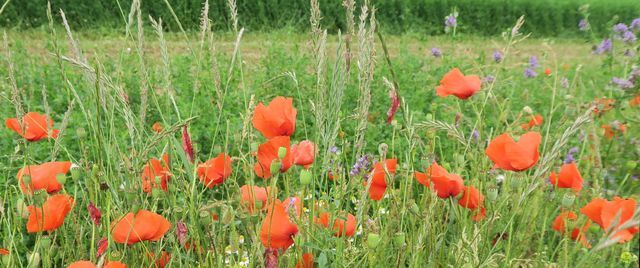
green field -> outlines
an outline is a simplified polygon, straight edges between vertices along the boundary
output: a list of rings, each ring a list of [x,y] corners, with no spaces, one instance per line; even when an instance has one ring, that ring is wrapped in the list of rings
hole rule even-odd
[[[130,267],[294,267],[306,252],[312,254],[314,267],[638,267],[640,209],[636,202],[640,196],[640,106],[631,102],[640,95],[640,45],[613,38],[612,51],[598,55],[592,49],[610,34],[592,31],[556,35],[537,34],[526,26],[501,36],[484,36],[462,26],[454,33],[432,36],[420,30],[395,31],[383,17],[374,28],[370,15],[340,24],[343,34],[331,30],[333,19],[323,19],[317,28],[310,26],[264,31],[227,21],[226,28],[211,24],[200,33],[195,26],[183,32],[175,29],[174,20],[163,16],[164,31],[150,20],[146,9],[129,11],[127,2],[124,22],[110,29],[107,22],[93,31],[72,22],[68,33],[59,14],[53,13],[49,26],[45,9],[38,28],[6,27],[0,60],[0,113],[5,120],[33,111],[49,116],[60,135],[31,142],[6,126],[0,132],[0,255],[3,267],[64,267],[83,259],[104,268],[118,261]],[[307,139],[315,144],[313,165],[283,170],[290,153],[275,146],[275,160],[269,162],[273,177],[262,180],[254,169],[269,138],[251,121],[259,103],[266,105],[280,95],[293,99],[295,132],[287,134],[293,144]],[[518,139],[530,131],[540,133],[539,159],[519,172],[495,167],[485,150],[504,132]],[[471,191],[467,187],[443,198],[434,178],[432,190],[420,184],[414,173],[424,171],[435,162],[464,182],[482,194],[478,208],[464,208]],[[126,235],[137,243],[122,243],[120,235],[124,215],[146,210],[161,215],[171,227],[142,237]],[[467,99],[437,96],[436,88],[453,67],[483,80],[480,90]],[[31,232],[29,226],[39,226],[35,210],[57,195],[70,195],[75,200],[56,228]],[[197,167],[222,153],[231,157],[231,170],[217,185],[207,188]],[[564,163],[575,163],[584,181],[578,192],[549,182],[550,172],[558,172]],[[34,166],[55,161],[71,161],[75,166],[38,177],[18,174]],[[170,159],[165,175],[153,174],[150,192],[145,192],[145,166],[167,153]],[[267,226],[282,200],[288,225],[295,225],[298,232],[275,236],[286,224]],[[241,186],[271,187],[265,201],[244,201]],[[609,200],[628,199],[622,203],[608,200],[597,220],[583,208],[598,198]],[[365,157],[374,162],[397,158],[395,172],[388,165],[381,170],[362,163]],[[394,119],[387,124],[387,113],[392,103],[394,88],[401,102]],[[335,232],[349,213],[356,221],[346,236]],[[382,200],[370,197],[376,178],[387,185]],[[564,228],[554,229],[558,214],[571,212],[577,217],[567,219]],[[288,196],[300,199],[301,214],[289,209]],[[278,250],[271,240],[278,238],[294,243]],[[541,115],[542,122],[525,130],[533,115]],[[329,214],[329,229],[318,222],[324,212]],[[33,192],[20,188],[25,180],[33,181]],[[334,7],[321,1],[323,18]],[[630,238],[618,243],[620,233],[628,231]],[[92,205],[102,212],[97,225]],[[140,230],[156,228],[153,223],[144,222]],[[534,78],[524,75],[528,67],[538,74]],[[623,89],[614,77],[632,84]],[[523,157],[529,152],[517,151],[509,157]],[[432,56],[432,48],[438,48],[442,56]],[[158,122],[164,129],[155,132],[153,124]],[[600,12],[595,1],[589,12]],[[493,60],[496,51],[503,55],[500,61]],[[51,184],[47,187],[35,185],[41,180]],[[482,209],[487,210],[484,218],[476,219]],[[381,4],[376,12],[390,11]],[[610,108],[603,99],[614,100]]]

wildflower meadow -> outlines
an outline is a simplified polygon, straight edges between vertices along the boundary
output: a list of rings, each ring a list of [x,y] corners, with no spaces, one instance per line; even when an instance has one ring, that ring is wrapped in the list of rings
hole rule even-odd
[[[640,9],[567,4],[545,1],[568,10],[565,16],[553,17],[571,27],[535,30],[546,22],[539,13],[528,26],[528,14],[520,14],[499,28],[483,29],[468,1],[461,1],[436,17],[427,12],[432,1],[426,1],[400,26],[383,24],[392,21],[389,1],[306,1],[304,5],[282,5],[282,9],[305,6],[289,18],[264,16],[279,13],[270,1],[201,1],[190,7],[172,1],[115,0],[112,17],[78,13],[83,3],[69,4],[70,14],[60,2],[32,6],[19,1],[1,0],[0,24],[7,25],[21,16],[34,27],[3,26],[0,59],[0,114],[5,123],[0,132],[0,267],[596,267],[638,267],[640,246],[640,67]],[[256,26],[263,21],[295,21],[295,27]],[[86,22],[104,22],[102,29],[78,27],[84,22],[68,19],[86,16]],[[499,14],[482,13],[486,21],[498,20]],[[425,17],[438,24],[409,22]],[[513,0],[514,7],[527,5],[527,1]]]

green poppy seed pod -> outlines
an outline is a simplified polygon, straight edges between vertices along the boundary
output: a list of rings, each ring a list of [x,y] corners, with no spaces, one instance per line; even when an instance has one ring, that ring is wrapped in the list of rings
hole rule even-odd
[[[82,169],[79,167],[77,166],[73,167],[73,165],[70,171],[72,179],[77,182],[80,178],[82,174]]]
[[[494,187],[490,187],[492,188],[488,188],[487,193],[487,197],[490,201],[494,201],[497,200],[498,194],[498,189]]]
[[[39,245],[43,250],[47,250],[48,251],[51,246],[51,242],[52,242],[50,237],[46,236],[43,236],[39,241]]]
[[[533,111],[531,107],[527,106],[523,107],[523,112],[530,115],[533,114]]]
[[[41,260],[40,254],[37,252],[32,252],[28,257],[28,268],[35,268],[39,267]]]
[[[270,166],[270,173],[273,174],[277,174],[280,170],[281,165],[280,161],[275,160],[275,161],[272,162]]]
[[[33,193],[34,204],[35,202],[36,206],[41,206],[46,200],[48,196],[48,193],[44,190],[38,190]]]
[[[185,210],[181,207],[175,207],[173,210],[173,212],[177,213],[175,214],[181,215],[184,211]]]
[[[305,169],[300,172],[300,183],[303,185],[307,185],[311,184],[312,180],[312,176],[311,171]]]
[[[394,236],[394,243],[398,246],[404,246],[405,244],[406,236],[404,232],[397,232]]]
[[[630,160],[626,162],[625,167],[630,170],[632,170],[636,168],[637,164],[637,162],[632,160]]]
[[[121,255],[120,251],[116,250],[112,250],[110,254],[109,254],[112,259],[120,259],[122,254]]]
[[[204,211],[200,211],[198,215],[200,218],[200,222],[204,224],[210,224],[212,221],[212,217],[209,211],[203,210]]]
[[[22,218],[27,219],[29,216],[29,212],[26,204],[25,204],[23,199],[18,199],[16,202],[16,206],[17,212]]]
[[[367,244],[370,249],[375,249],[379,244],[381,239],[379,234],[374,233],[370,233],[367,237]]]
[[[67,177],[65,174],[57,174],[56,176],[56,180],[59,184],[64,185],[66,183]]]
[[[250,149],[252,152],[256,152],[258,150],[259,144],[256,142],[252,142],[250,145]]]
[[[575,200],[575,195],[572,193],[565,193],[562,200],[562,206],[566,208],[568,208],[572,206]]]
[[[282,160],[286,155],[287,153],[287,148],[283,147],[279,147],[278,150],[278,158]]]
[[[86,136],[86,132],[84,128],[81,127],[76,129],[76,134],[79,139],[84,139]]]

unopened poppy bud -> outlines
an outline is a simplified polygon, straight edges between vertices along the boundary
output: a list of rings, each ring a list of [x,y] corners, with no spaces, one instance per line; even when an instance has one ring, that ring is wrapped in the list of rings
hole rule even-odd
[[[637,164],[637,162],[632,160],[628,160],[630,161],[627,161],[625,165],[627,169],[632,170],[636,168]]]
[[[378,245],[379,244],[381,239],[379,234],[373,233],[369,233],[367,239],[367,244],[370,249],[375,249]]]
[[[180,207],[177,207],[173,209],[174,212],[180,215],[181,214],[184,212],[184,209]]]
[[[394,237],[394,243],[399,246],[404,246],[405,244],[406,236],[404,232],[397,232]]]
[[[533,111],[531,107],[527,106],[523,107],[523,112],[527,114],[533,114]]]
[[[28,257],[28,268],[35,268],[39,267],[41,260],[40,254],[37,252],[32,252]]]
[[[74,181],[79,181],[80,178],[82,174],[82,169],[80,167],[76,166],[72,166],[70,170],[71,176]]]
[[[41,248],[48,250],[51,246],[51,240],[48,236],[44,236],[39,240],[39,244]]]
[[[575,200],[575,195],[572,193],[565,193],[562,200],[562,206],[566,208],[571,207],[573,204]]]
[[[487,193],[487,198],[491,201],[495,201],[497,199],[498,195],[498,189],[494,187],[490,187],[492,188],[488,188]]]
[[[21,217],[25,219],[29,217],[29,212],[27,207],[23,199],[18,199],[16,203],[16,207],[17,211],[20,216]]]
[[[120,259],[121,255],[121,253],[120,252],[116,250],[112,250],[110,254],[109,254],[112,259]]]
[[[312,176],[311,171],[305,169],[300,172],[300,183],[303,185],[307,185],[311,184],[312,180]]]
[[[287,149],[284,147],[279,147],[278,150],[278,157],[279,159],[283,159],[286,155],[287,153]]]
[[[250,145],[250,151],[253,152],[257,152],[259,145],[257,142],[252,142]]]
[[[386,143],[381,143],[378,147],[379,153],[380,154],[378,155],[385,156],[388,150],[388,145]]]
[[[86,132],[84,128],[81,127],[76,129],[76,134],[79,139],[82,139],[86,137]]]
[[[57,174],[56,176],[56,180],[59,184],[64,185],[66,182],[67,178],[65,174]]]
[[[276,161],[278,160],[274,161],[273,161],[270,166],[270,172],[271,174],[275,174],[279,172],[280,170],[281,165],[280,161]]]

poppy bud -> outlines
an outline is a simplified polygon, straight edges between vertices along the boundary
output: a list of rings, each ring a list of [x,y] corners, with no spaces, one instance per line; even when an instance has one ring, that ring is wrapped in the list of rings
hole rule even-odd
[[[308,185],[311,183],[312,177],[311,171],[305,169],[300,172],[300,183],[303,185]]]
[[[29,212],[26,205],[25,204],[23,199],[18,199],[16,203],[16,208],[18,213],[22,218],[27,219],[29,216]]]
[[[498,195],[498,189],[494,187],[489,187],[487,191],[487,198],[491,201],[495,201],[497,199]]]
[[[86,132],[84,128],[81,127],[76,129],[76,134],[79,139],[84,139],[86,136]]]
[[[575,195],[571,193],[566,193],[563,197],[562,202],[562,206],[566,208],[568,208],[572,206],[575,200]]]
[[[406,236],[404,232],[397,232],[394,237],[394,243],[399,246],[404,246],[405,244]]]
[[[113,252],[112,250],[110,254],[109,254],[112,259],[120,259],[121,257],[121,253],[119,251],[115,250],[113,250]]]
[[[287,148],[283,147],[279,147],[278,150],[278,158],[281,159],[282,159],[286,156],[287,152]]]
[[[628,161],[627,161],[625,165],[627,169],[631,170],[635,169],[637,165],[636,161],[630,160]]]
[[[379,234],[373,233],[369,233],[367,239],[367,244],[370,249],[375,249],[378,245],[381,239]]]
[[[252,142],[250,145],[250,151],[253,152],[257,152],[259,144],[256,142]]]
[[[28,260],[28,268],[38,268],[41,260],[40,254],[37,252],[33,252],[29,255]]]
[[[77,167],[72,166],[70,170],[71,176],[74,181],[79,181],[80,177],[82,174],[82,170],[81,168],[76,166]]]
[[[384,155],[385,156],[388,150],[388,145],[385,143],[381,143],[378,148],[379,151],[379,155],[383,156],[383,158],[385,158]]]
[[[48,236],[44,236],[39,240],[39,244],[41,248],[46,249],[48,250],[51,246],[51,240]]]
[[[56,180],[59,184],[64,185],[66,183],[66,179],[67,179],[65,174],[57,174],[56,176]]]
[[[177,207],[173,209],[173,212],[179,215],[181,215],[184,211],[185,210],[181,207]]]
[[[273,174],[277,174],[280,170],[281,165],[280,161],[275,160],[275,161],[272,162],[270,166],[270,173]]]
[[[523,107],[523,112],[530,115],[533,114],[533,111],[531,107],[527,106]]]

